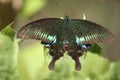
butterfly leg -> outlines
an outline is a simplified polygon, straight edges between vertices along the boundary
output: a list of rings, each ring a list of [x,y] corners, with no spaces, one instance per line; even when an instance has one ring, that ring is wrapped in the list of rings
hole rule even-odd
[[[54,69],[54,65],[57,60],[61,57],[63,56],[63,52],[60,52],[56,53],[55,51],[51,50],[49,51],[51,52],[49,52],[52,57],[52,59],[49,65],[49,69],[52,70]]]
[[[75,64],[75,69],[78,70],[82,69],[81,68],[81,65],[79,60],[79,56],[74,52],[69,52],[69,54],[75,62],[76,66]]]

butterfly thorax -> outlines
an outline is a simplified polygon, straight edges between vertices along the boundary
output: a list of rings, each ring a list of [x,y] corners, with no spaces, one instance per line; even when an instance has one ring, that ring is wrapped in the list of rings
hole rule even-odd
[[[65,48],[65,50],[68,50],[68,47],[72,46],[76,46],[75,45],[77,46],[76,42],[76,37],[72,29],[69,24],[71,20],[70,20],[68,16],[65,16],[64,21],[63,19],[63,23],[62,21],[60,27],[59,25],[60,30],[59,28],[56,34],[56,41],[53,41],[60,46],[60,44],[63,49]]]

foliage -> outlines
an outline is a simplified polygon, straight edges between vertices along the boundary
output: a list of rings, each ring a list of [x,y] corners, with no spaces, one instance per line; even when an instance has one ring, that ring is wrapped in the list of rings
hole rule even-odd
[[[91,53],[95,53],[99,55],[103,53],[102,48],[97,44],[92,44],[92,45],[89,50]]]
[[[1,31],[0,36],[0,80],[20,80],[21,77],[20,77],[18,69],[18,64],[17,66],[18,61],[17,63],[18,45],[17,40],[15,38],[15,33],[16,32],[12,31],[11,26],[11,24],[9,25],[4,29]]]
[[[101,57],[96,54],[92,54],[89,52],[88,51],[87,56],[84,60],[84,58],[80,58],[82,64],[82,68],[81,71],[78,72],[74,71],[74,61],[67,55],[66,55],[62,58],[56,62],[55,69],[54,71],[49,71],[47,67],[49,62],[48,60],[47,64],[45,59],[44,61],[44,57],[43,53],[39,53],[42,51],[39,50],[41,46],[37,45],[39,44],[37,43],[31,47],[36,50],[33,53],[32,49],[30,47],[26,48],[30,51],[23,50],[25,51],[21,53],[24,53],[24,55],[22,54],[21,58],[22,62],[21,63],[23,62],[24,63],[27,70],[31,72],[28,72],[32,78],[33,80],[79,80],[81,78],[82,80],[86,80],[88,78],[90,80],[111,80],[111,73],[109,73],[110,67],[110,62],[108,60]],[[30,60],[33,56],[35,59]],[[36,75],[33,75],[33,73],[35,73],[36,71]],[[36,49],[35,48],[35,46],[37,46]],[[39,58],[39,62],[37,61]],[[37,76],[37,79],[36,78],[35,76]],[[32,65],[31,66],[31,67],[28,66]],[[34,66],[37,65],[38,65],[38,66]],[[39,66],[39,68],[37,67]]]
[[[11,23],[2,30],[1,33],[7,35],[8,36],[13,40],[15,36],[15,31],[12,31],[14,30],[10,27],[15,23],[13,22]]]
[[[120,80],[120,61],[118,61],[114,63],[113,72],[112,80]]]

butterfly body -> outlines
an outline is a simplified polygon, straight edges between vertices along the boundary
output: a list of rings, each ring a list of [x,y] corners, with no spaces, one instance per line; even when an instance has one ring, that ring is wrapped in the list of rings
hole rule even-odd
[[[64,19],[56,18],[47,18],[34,21],[22,27],[18,32],[17,37],[23,39],[34,39],[41,40],[41,43],[45,45],[45,47],[49,48],[49,52],[52,57],[52,60],[49,66],[49,69],[53,69],[54,68],[54,64],[56,60],[57,60],[64,55],[65,51],[67,51],[70,56],[75,60],[76,64],[76,70],[80,70],[81,66],[79,61],[79,57],[83,55],[84,51],[88,49],[91,45],[91,44],[98,43],[108,43],[113,42],[114,38],[114,37],[110,31],[109,31],[105,28],[93,22],[85,20],[77,19],[69,19],[69,18],[67,15]]]

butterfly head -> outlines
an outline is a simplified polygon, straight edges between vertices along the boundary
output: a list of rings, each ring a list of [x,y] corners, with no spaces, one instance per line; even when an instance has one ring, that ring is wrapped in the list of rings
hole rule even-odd
[[[69,16],[65,15],[67,16],[64,16],[64,21],[67,21],[68,23],[69,19],[70,21]]]

